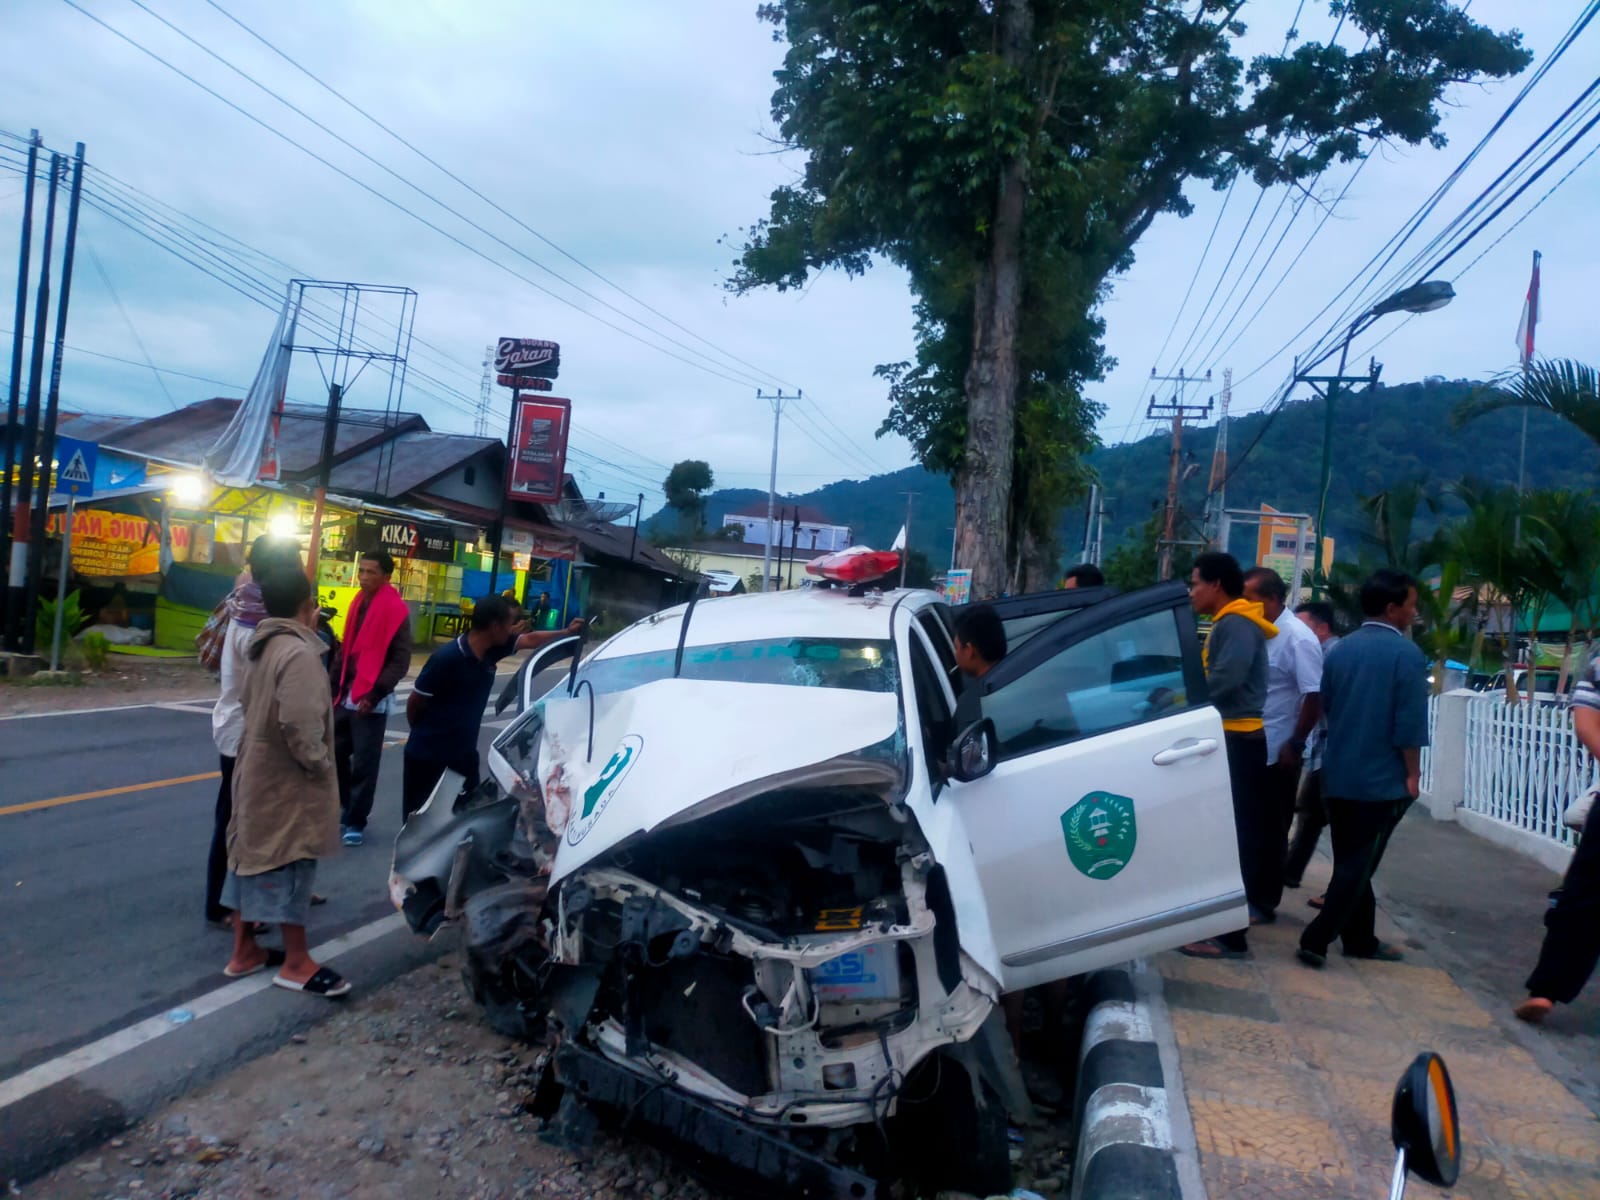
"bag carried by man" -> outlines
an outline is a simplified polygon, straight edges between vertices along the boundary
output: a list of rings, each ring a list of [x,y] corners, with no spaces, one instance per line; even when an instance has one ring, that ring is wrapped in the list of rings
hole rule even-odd
[[[1563,816],[1563,825],[1578,832],[1583,831],[1592,808],[1600,791],[1600,784],[1596,784],[1584,790],[1566,806]]]
[[[229,621],[229,604],[231,593],[218,602],[195,640],[199,661],[207,671],[220,672]]]

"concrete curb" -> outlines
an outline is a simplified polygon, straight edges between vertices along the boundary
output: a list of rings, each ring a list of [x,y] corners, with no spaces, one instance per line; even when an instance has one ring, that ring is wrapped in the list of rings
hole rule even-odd
[[[1165,1081],[1148,1005],[1139,995],[1129,969],[1117,968],[1094,973],[1089,980],[1090,1007],[1082,1036],[1074,1111],[1078,1140],[1071,1200],[1183,1200]]]

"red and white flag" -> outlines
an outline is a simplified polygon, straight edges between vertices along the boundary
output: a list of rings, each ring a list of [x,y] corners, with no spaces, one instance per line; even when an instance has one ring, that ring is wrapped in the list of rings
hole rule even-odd
[[[1516,342],[1519,349],[1521,365],[1525,371],[1532,365],[1535,352],[1535,331],[1539,312],[1540,252],[1534,251],[1532,274],[1517,332]]]

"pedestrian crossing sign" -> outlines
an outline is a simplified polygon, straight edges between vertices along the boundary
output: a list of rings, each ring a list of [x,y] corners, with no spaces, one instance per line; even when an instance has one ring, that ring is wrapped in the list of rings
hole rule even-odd
[[[98,449],[97,443],[62,437],[57,437],[55,445],[55,461],[57,467],[53,491],[81,498],[91,497],[94,493],[94,479]]]

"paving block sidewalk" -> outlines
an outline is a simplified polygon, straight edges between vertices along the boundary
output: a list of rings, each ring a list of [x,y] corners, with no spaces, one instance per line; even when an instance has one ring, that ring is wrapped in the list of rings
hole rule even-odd
[[[1593,1200],[1600,1192],[1600,1124],[1588,1107],[1539,1065],[1533,1055],[1387,915],[1380,910],[1379,935],[1406,948],[1407,961],[1395,964],[1345,960],[1336,948],[1320,972],[1298,962],[1293,951],[1311,913],[1304,901],[1324,888],[1330,864],[1319,859],[1300,890],[1288,892],[1275,925],[1253,928],[1251,961],[1204,961],[1169,953],[1155,958],[1174,1028],[1202,1174],[1210,1200],[1357,1200],[1385,1194],[1393,1164],[1389,1125],[1392,1091],[1403,1069],[1425,1048],[1443,1054],[1456,1085],[1465,1151],[1461,1181],[1448,1195],[1475,1200]],[[1421,1184],[1412,1184],[1417,1196],[1442,1194]]]

